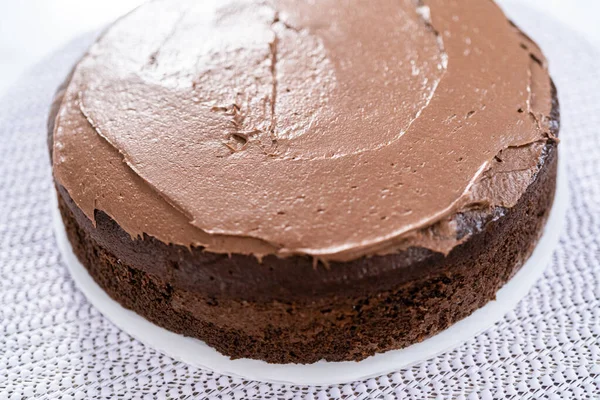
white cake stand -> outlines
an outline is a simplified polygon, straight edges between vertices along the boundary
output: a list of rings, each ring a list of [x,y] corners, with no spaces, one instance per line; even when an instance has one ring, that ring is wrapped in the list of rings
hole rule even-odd
[[[377,354],[359,362],[330,362],[322,361],[312,364],[270,364],[263,361],[248,359],[230,359],[199,340],[174,333],[155,325],[132,311],[126,309],[112,299],[98,286],[75,256],[67,239],[54,194],[51,200],[55,203],[53,216],[56,239],[66,264],[77,286],[100,312],[122,330],[144,343],[177,360],[222,374],[260,381],[278,383],[289,383],[301,385],[324,385],[344,383],[382,375],[433,357],[445,351],[458,346],[498,322],[525,296],[541,275],[549,263],[563,227],[568,199],[568,190],[564,160],[560,160],[556,196],[543,235],[530,258],[511,280],[504,285],[497,293],[496,299],[474,313],[445,330],[426,340],[403,349]]]

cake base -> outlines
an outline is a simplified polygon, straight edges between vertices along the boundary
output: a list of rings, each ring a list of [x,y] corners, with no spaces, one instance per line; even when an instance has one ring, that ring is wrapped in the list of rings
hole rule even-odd
[[[322,385],[344,383],[381,375],[433,357],[459,345],[501,320],[528,292],[542,274],[549,262],[561,234],[568,201],[568,190],[564,160],[560,159],[558,166],[556,195],[543,234],[529,259],[510,280],[497,292],[496,299],[450,327],[430,338],[400,350],[394,350],[372,356],[360,361],[329,362],[321,361],[311,364],[270,364],[264,361],[249,359],[231,359],[199,340],[171,332],[154,324],[132,311],[126,309],[110,297],[92,278],[73,252],[57,205],[56,192],[52,191],[54,229],[60,251],[77,286],[94,306],[115,325],[140,341],[177,360],[222,374],[260,381],[306,385]]]

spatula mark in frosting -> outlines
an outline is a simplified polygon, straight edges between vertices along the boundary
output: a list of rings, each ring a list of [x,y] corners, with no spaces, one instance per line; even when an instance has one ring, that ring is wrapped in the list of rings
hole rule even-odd
[[[180,16],[177,18],[170,31],[165,37],[161,44],[157,48],[157,49],[150,54],[147,63],[141,68],[155,68],[157,65],[158,59],[160,55],[161,49],[163,49],[168,41],[172,39],[176,32],[178,27],[181,23],[186,15],[187,9],[183,12],[181,12]]]
[[[270,70],[272,78],[271,110],[271,120],[268,129],[268,131],[274,143],[276,143],[277,138],[275,132],[276,123],[277,119],[276,111],[277,99],[277,67],[278,57],[277,53],[278,47],[278,38],[277,33],[272,27],[273,35],[273,40],[269,43],[269,47],[271,55],[271,59]],[[276,11],[271,27],[279,22],[279,13]]]

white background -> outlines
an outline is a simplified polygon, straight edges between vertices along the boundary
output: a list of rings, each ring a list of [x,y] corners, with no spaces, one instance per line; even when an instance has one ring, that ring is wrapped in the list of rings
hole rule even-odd
[[[143,2],[143,0],[0,0],[0,95],[30,66],[34,64],[44,56],[61,47],[78,34],[93,30],[108,23]],[[526,5],[539,6],[544,8],[552,15],[559,18],[572,27],[584,33],[590,38],[600,43],[600,0],[516,0]],[[500,4],[515,0],[498,0]]]

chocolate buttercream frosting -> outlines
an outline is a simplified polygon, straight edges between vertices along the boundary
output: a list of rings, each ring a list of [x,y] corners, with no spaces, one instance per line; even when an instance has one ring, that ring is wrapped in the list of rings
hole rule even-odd
[[[55,178],[91,221],[96,210],[104,211],[132,236],[147,234],[167,243],[204,247],[207,251],[257,255],[309,255],[318,259],[342,261],[418,246],[445,253],[465,239],[455,229],[456,216],[466,209],[513,207],[534,177],[546,141],[553,140],[551,123],[552,91],[545,60],[536,45],[513,26],[491,0],[379,0],[371,3],[347,0],[207,1],[179,0],[150,2],[113,24],[77,65],[64,94],[54,129],[53,165]]]

